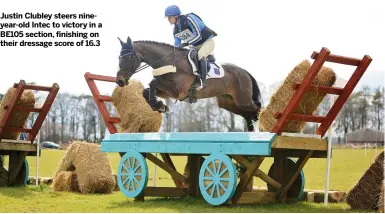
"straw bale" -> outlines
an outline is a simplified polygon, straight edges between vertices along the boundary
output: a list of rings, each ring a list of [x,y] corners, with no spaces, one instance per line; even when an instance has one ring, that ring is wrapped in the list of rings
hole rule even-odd
[[[77,176],[75,172],[69,171],[59,171],[54,179],[52,184],[54,192],[55,191],[63,191],[76,192],[80,192],[79,186],[77,180]]]
[[[30,113],[26,113],[21,111],[15,111],[9,116],[12,118],[7,126],[19,128],[23,128],[26,127],[26,123]],[[16,102],[16,106],[30,107],[34,107],[35,103],[35,96],[32,90],[24,90],[20,99]],[[16,88],[11,87],[4,96],[0,104],[0,120],[2,119],[3,115],[6,112],[5,107],[13,98],[16,91]],[[3,133],[0,137],[0,138],[7,139],[13,139],[15,140],[19,138],[19,132],[17,133]]]
[[[374,210],[378,208],[378,202],[380,197],[381,189],[383,185],[384,173],[384,151],[376,157],[375,161],[371,165],[364,173],[360,179],[355,185],[348,193],[347,198],[347,202],[353,209],[368,210]]]
[[[260,129],[263,131],[271,131],[277,122],[278,120],[273,117],[276,112],[283,112],[295,92],[295,91],[292,87],[294,83],[300,83],[306,75],[311,65],[308,60],[303,60],[300,64],[296,65],[278,89],[272,96],[270,102],[267,107],[261,110],[259,118]],[[324,93],[307,91],[303,98],[294,111],[294,113],[310,115],[314,114],[317,108],[324,98],[326,94]],[[336,76],[332,69],[323,66],[313,81],[313,85],[324,86],[332,86],[336,80]],[[285,132],[300,133],[305,126],[307,122],[291,120],[287,122],[282,131]]]
[[[378,210],[380,213],[384,213],[384,183],[382,183],[380,196],[379,199],[378,206]]]
[[[68,148],[66,154],[61,161],[58,167],[55,177],[59,175],[60,171],[72,171],[76,173],[78,182],[79,188],[82,193],[111,193],[115,187],[116,183],[114,179],[112,171],[109,160],[106,153],[100,152],[100,145],[84,142],[73,142]]]
[[[113,176],[116,183],[115,188],[114,186],[114,191],[119,191],[120,190],[117,180],[117,175],[118,174],[114,173]]]
[[[119,132],[126,132],[130,133],[141,132],[158,132],[161,126],[162,122],[162,114],[156,111],[153,111],[142,95],[144,87],[141,82],[134,80],[130,80],[128,85],[124,87],[117,87],[115,88],[111,97],[112,102],[118,113],[122,122],[119,125]]]

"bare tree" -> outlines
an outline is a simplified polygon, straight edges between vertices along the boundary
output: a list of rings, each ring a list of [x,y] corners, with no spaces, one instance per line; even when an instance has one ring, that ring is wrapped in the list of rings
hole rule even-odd
[[[360,121],[359,128],[366,128],[368,124],[369,120],[368,120],[370,112],[370,104],[369,106],[370,92],[371,91],[370,87],[366,86],[364,86],[360,91],[358,94],[359,98],[357,97],[355,98],[358,98],[358,108],[359,112],[357,112],[360,118],[359,123]]]
[[[60,141],[63,142],[66,133],[68,137],[68,134],[70,133],[66,132],[68,117],[70,114],[69,109],[70,111],[71,101],[71,95],[67,93],[59,93],[56,97],[56,98],[53,105],[54,105],[58,112],[60,120]]]
[[[384,87],[381,88],[379,87],[375,89],[375,91],[372,102],[373,111],[372,122],[374,128],[375,126],[378,130],[382,130],[383,124],[383,119],[384,113],[383,115],[384,109]]]

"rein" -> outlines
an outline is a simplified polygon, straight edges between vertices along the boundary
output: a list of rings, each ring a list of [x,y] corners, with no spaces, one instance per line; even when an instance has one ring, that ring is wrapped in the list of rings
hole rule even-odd
[[[147,68],[167,58],[171,56],[172,55],[174,55],[174,67],[176,63],[176,61],[175,52],[181,48],[179,46],[178,48],[174,49],[173,53],[168,55],[167,55],[161,59],[158,60],[150,64],[146,64],[137,68],[133,73],[134,74]],[[131,55],[134,54],[137,59],[137,56],[134,50],[134,52],[124,54],[124,55],[118,57],[121,58],[122,58],[127,55]],[[125,49],[121,50],[123,51],[127,50]],[[133,58],[132,59],[133,61]]]
[[[140,66],[132,73],[134,74],[147,68],[171,56],[172,55],[174,55],[174,68],[176,65],[176,54],[175,56],[176,51],[180,50],[181,46],[180,46],[177,48],[174,47],[174,52],[168,55],[167,55],[161,59],[158,60],[150,64],[146,63],[145,65],[141,66]],[[192,87],[194,86],[195,81],[194,79],[190,86],[189,92],[187,96],[181,100],[179,101],[183,101],[186,99],[190,97],[191,100],[191,96],[196,92],[196,88]],[[123,58],[125,56],[129,55],[133,55],[137,58],[138,58],[136,54],[135,53],[135,49],[134,51],[127,53],[121,56],[119,56],[119,58]],[[124,49],[120,51],[122,52],[123,51],[127,51],[127,49]],[[135,58],[132,58],[132,62],[134,59]],[[175,102],[176,103],[178,100],[175,101]],[[125,79],[127,80],[126,76]],[[133,63],[132,64],[133,66]],[[131,69],[132,71],[132,68]]]

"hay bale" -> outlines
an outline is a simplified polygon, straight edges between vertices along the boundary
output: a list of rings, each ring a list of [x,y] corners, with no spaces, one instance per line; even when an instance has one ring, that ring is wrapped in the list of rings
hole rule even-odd
[[[111,193],[115,187],[116,183],[114,179],[112,171],[107,154],[100,151],[100,145],[84,142],[74,142],[69,146],[65,155],[61,161],[59,165],[56,173],[54,177],[59,177],[62,171],[66,171],[75,172],[77,176],[77,180],[79,188],[82,193]]]
[[[378,210],[380,213],[384,213],[384,184],[382,181],[381,192],[379,198],[378,206]]]
[[[292,89],[293,83],[298,83],[302,82],[308,71],[311,65],[308,60],[304,60],[293,69],[280,87],[272,96],[270,102],[267,107],[261,110],[259,118],[260,129],[263,131],[271,131],[276,124],[278,120],[273,117],[276,112],[282,112],[288,104],[296,90]],[[317,108],[324,98],[326,94],[318,92],[312,92],[308,91],[304,96],[300,103],[294,111],[294,113],[310,115],[314,113],[317,109]],[[326,67],[322,67],[313,81],[313,85],[324,86],[332,86],[336,80],[336,76],[332,69]],[[283,129],[282,128],[283,132],[287,132],[298,133],[302,131],[306,124],[306,122],[300,121],[296,121],[292,120],[287,122]]]
[[[26,123],[30,113],[28,113],[20,111],[15,111],[9,116],[12,118],[7,126],[19,128],[24,128],[26,127]],[[32,90],[24,90],[20,99],[16,102],[16,106],[30,107],[34,107],[35,103],[35,96]],[[11,87],[13,88],[9,88],[7,92],[4,96],[0,104],[0,120],[1,120],[6,110],[5,108],[14,96],[16,89],[16,88]],[[3,133],[0,137],[0,138],[7,139],[13,139],[15,140],[19,138],[19,132],[17,133]]]
[[[76,192],[80,192],[79,186],[77,180],[77,176],[75,172],[69,171],[58,171],[56,175],[52,184],[54,192],[55,191],[63,191]]]
[[[134,80],[130,80],[128,85],[124,87],[117,87],[115,88],[111,97],[111,100],[119,115],[122,122],[119,125],[119,132],[126,132],[130,133],[139,132],[158,132],[161,126],[162,122],[162,114],[156,111],[153,111],[144,98],[142,94],[144,87],[141,82]]]
[[[113,176],[116,183],[115,188],[114,186],[114,191],[120,191],[120,190],[117,179],[117,174],[114,173]]]
[[[353,209],[370,210],[374,210],[378,208],[378,203],[380,196],[381,190],[381,186],[383,186],[384,172],[384,151],[377,156],[375,160],[356,184],[349,192],[347,196],[347,202]]]

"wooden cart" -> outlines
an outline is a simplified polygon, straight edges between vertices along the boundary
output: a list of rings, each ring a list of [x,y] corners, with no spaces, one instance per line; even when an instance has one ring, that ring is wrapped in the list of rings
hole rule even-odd
[[[26,84],[24,80],[20,80],[20,83],[15,83],[13,87],[16,88],[13,98],[4,107],[6,110],[0,121],[0,155],[9,155],[9,165],[8,170],[2,168],[1,173],[8,177],[7,181],[1,184],[10,186],[17,185],[23,185],[28,182],[29,168],[26,156],[37,156],[37,145],[33,143],[54,101],[59,90],[59,86],[55,83],[50,87]],[[45,91],[49,92],[45,101],[41,108],[29,108],[15,105],[21,96],[24,90],[30,90]],[[16,111],[20,111],[29,113],[34,112],[39,113],[31,129],[28,128],[12,127],[9,124],[12,119],[11,116]],[[27,141],[14,139],[3,139],[3,134],[11,132],[21,132],[28,133]]]
[[[122,156],[117,173],[117,179],[120,189],[124,195],[141,200],[146,196],[169,197],[202,196],[211,205],[254,203],[279,202],[297,201],[301,199],[304,188],[305,177],[302,169],[310,158],[326,158],[328,145],[324,135],[350,95],[369,65],[372,59],[366,54],[362,60],[334,55],[325,47],[319,52],[314,52],[311,56],[314,61],[302,83],[293,84],[293,88],[296,92],[283,112],[276,112],[275,117],[278,121],[272,132],[202,133],[187,132],[179,133],[117,133],[114,123],[119,123],[119,118],[110,117],[103,102],[110,101],[110,97],[101,95],[97,89],[94,80],[114,82],[116,78],[86,73],[85,77],[111,135],[102,141],[101,152],[119,152]],[[325,61],[354,66],[358,66],[344,88],[317,86],[311,84]],[[340,95],[326,116],[306,115],[294,114],[294,110],[304,96],[305,91],[313,90]],[[148,169],[146,158],[170,174],[174,181],[176,187],[147,187]],[[296,120],[321,123],[314,136],[283,133],[282,128],[287,120]],[[170,155],[182,155],[188,157],[190,173],[185,176],[178,172],[173,165]],[[268,191],[244,192],[245,188],[254,175],[267,183]],[[274,162],[267,173],[259,169],[264,159],[269,157],[273,158]],[[234,161],[245,167],[246,171],[238,178]],[[161,153],[162,161],[151,153]],[[200,160],[202,156],[206,157],[201,165]],[[249,157],[254,157],[251,162]],[[293,158],[298,158],[296,162]]]

